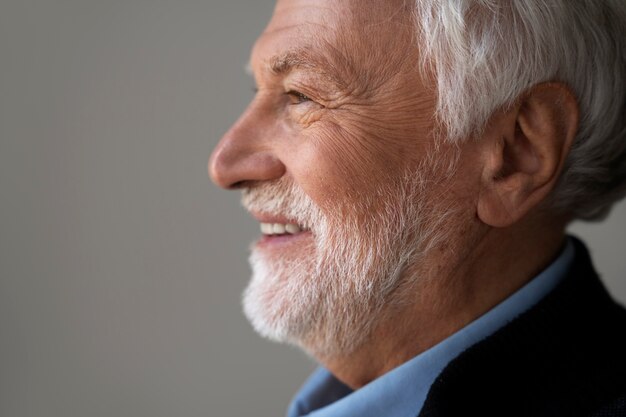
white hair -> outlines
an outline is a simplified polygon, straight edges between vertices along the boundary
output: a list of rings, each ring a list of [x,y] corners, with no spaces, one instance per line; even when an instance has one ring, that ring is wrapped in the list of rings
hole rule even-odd
[[[512,104],[524,91],[541,82],[554,81],[565,83],[576,95],[581,112],[580,127],[560,180],[548,204],[549,208],[579,219],[592,220],[600,219],[607,215],[612,205],[626,193],[626,1],[622,0],[416,0],[416,20],[419,27],[419,46],[423,52],[423,66],[432,70],[436,78],[438,98],[437,118],[448,140],[456,141],[478,135],[494,111]]]

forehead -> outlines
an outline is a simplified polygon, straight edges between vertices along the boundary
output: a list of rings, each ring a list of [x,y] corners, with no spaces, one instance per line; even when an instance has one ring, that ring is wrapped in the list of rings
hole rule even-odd
[[[303,66],[319,63],[324,67],[344,67],[354,64],[361,68],[361,63],[357,62],[359,55],[368,55],[368,48],[372,49],[373,43],[383,45],[397,39],[400,31],[392,29],[399,27],[408,27],[411,14],[406,0],[278,0],[271,21],[257,41],[252,53],[251,62],[254,69],[275,69],[283,67],[290,67],[293,63]]]

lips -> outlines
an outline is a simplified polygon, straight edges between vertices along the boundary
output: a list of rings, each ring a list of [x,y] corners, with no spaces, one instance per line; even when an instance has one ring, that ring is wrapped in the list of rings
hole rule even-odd
[[[295,223],[269,223],[261,222],[261,226],[262,238],[256,243],[261,247],[267,248],[271,247],[275,248],[285,249],[283,245],[290,244],[300,241],[310,235],[310,231]]]
[[[265,236],[295,235],[304,232],[309,231],[309,228],[292,219],[290,219],[284,216],[257,213],[251,212],[252,216],[260,223],[260,231]]]
[[[294,223],[267,223],[261,222],[260,227],[262,233],[267,236],[284,235],[286,234],[291,235],[297,234],[305,230],[302,226]]]

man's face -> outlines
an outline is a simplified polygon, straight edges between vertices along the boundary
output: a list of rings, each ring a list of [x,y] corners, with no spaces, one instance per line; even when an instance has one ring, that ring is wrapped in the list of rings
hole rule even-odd
[[[264,236],[253,245],[251,259],[254,274],[244,296],[244,310],[256,329],[269,338],[297,343],[318,356],[349,352],[365,341],[381,316],[403,301],[401,288],[413,287],[420,262],[424,263],[429,251],[452,227],[443,214],[450,214],[450,195],[456,192],[452,171],[454,152],[443,144],[435,149],[433,131],[435,99],[430,84],[421,78],[410,6],[402,0],[278,0],[273,18],[253,49],[251,64],[258,91],[250,106],[221,141],[211,158],[210,169],[214,181],[227,188],[244,188],[243,205],[261,222]]]

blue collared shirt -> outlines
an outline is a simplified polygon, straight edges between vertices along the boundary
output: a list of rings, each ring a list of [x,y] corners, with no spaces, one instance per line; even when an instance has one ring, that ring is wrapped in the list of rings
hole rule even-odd
[[[562,252],[554,262],[536,277],[516,292],[482,316],[431,348],[359,389],[354,391],[335,378],[330,372],[323,368],[318,368],[307,381],[295,397],[288,409],[287,417],[413,417],[419,415],[429,390],[437,377],[449,363],[465,350],[493,333],[533,306],[555,288],[565,276],[574,258],[575,250],[572,241],[568,240]]]

